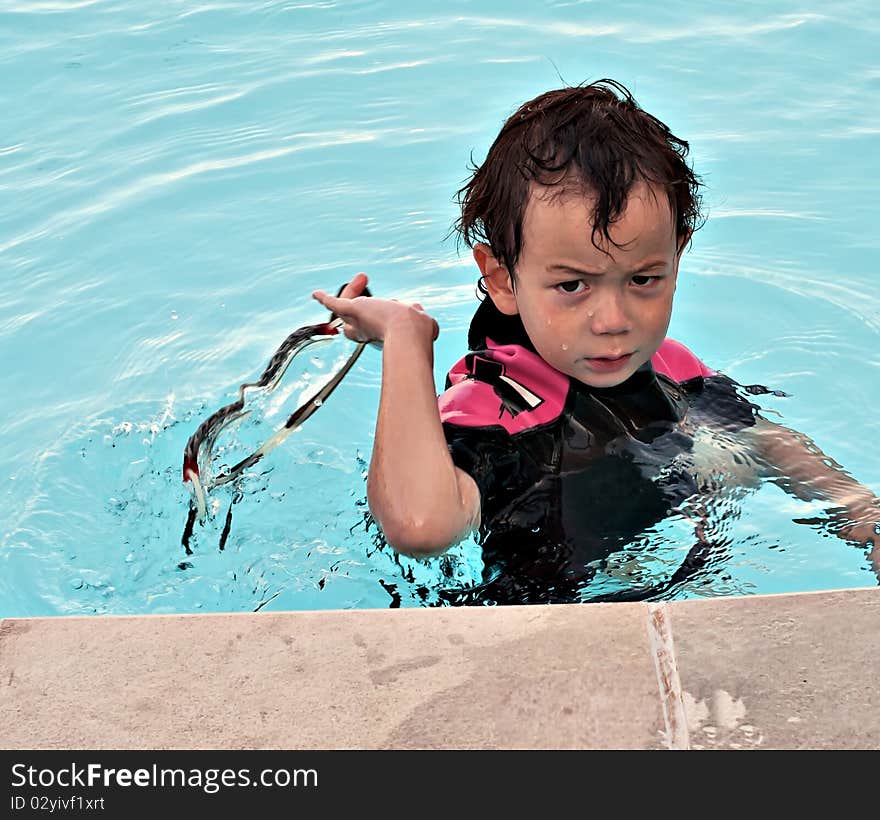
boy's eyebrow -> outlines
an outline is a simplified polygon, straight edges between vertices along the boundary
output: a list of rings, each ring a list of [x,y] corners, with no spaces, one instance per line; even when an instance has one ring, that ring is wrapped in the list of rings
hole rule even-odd
[[[603,275],[604,272],[588,270],[565,264],[554,264],[547,266],[546,271],[548,273],[560,272],[571,273],[578,275],[597,276]],[[633,274],[639,273],[656,268],[668,266],[668,260],[664,259],[657,259],[642,263],[634,269],[629,272]]]

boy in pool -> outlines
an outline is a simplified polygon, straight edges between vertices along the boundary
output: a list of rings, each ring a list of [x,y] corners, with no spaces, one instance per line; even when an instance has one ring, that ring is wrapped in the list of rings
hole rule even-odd
[[[367,489],[369,507],[390,546],[411,557],[438,554],[478,529],[486,557],[506,563],[505,581],[483,586],[482,601],[515,602],[574,600],[601,560],[674,511],[695,522],[698,543],[665,587],[670,588],[706,561],[705,511],[696,500],[718,490],[718,474],[748,487],[762,474],[798,498],[830,502],[828,527],[839,536],[871,548],[870,559],[880,573],[880,501],[826,457],[806,437],[763,419],[727,378],[711,370],[683,345],[667,337],[681,255],[700,223],[699,180],[685,160],[689,146],[637,105],[627,90],[610,80],[548,92],[521,106],[505,123],[485,159],[459,193],[462,215],[456,227],[474,254],[484,295],[469,329],[469,353],[453,367],[438,403],[433,376],[433,345],[439,326],[419,305],[362,296],[367,276],[357,274],[337,299],[319,290],[314,298],[344,319],[347,337],[383,346],[382,390]],[[722,470],[705,457],[705,431],[712,433],[715,457],[729,458]],[[747,447],[750,457],[730,453],[732,441]],[[630,597],[648,597],[663,590],[635,589]]]

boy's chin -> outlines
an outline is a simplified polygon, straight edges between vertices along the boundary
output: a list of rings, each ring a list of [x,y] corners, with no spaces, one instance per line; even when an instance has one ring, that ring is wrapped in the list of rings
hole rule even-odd
[[[627,380],[633,373],[628,373],[625,377],[610,378],[610,377],[600,378],[582,378],[584,377],[577,378],[577,381],[588,387],[597,388],[610,388],[618,386]]]

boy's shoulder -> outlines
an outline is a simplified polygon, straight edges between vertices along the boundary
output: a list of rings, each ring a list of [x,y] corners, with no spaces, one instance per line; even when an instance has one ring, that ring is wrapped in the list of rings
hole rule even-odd
[[[517,344],[495,344],[488,338],[486,348],[466,355],[453,366],[448,374],[445,391],[439,396],[438,401],[442,423],[464,427],[500,427],[511,435],[553,422],[563,413],[570,386],[570,378],[549,365],[535,353]],[[654,370],[678,382],[713,374],[683,343],[667,338],[652,359]]]

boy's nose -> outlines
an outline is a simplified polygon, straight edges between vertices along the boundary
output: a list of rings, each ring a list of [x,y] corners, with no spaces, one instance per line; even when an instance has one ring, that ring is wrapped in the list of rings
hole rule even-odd
[[[614,335],[629,332],[633,327],[624,309],[622,295],[612,292],[603,294],[597,294],[597,298],[588,306],[588,317],[592,333],[596,335]]]

